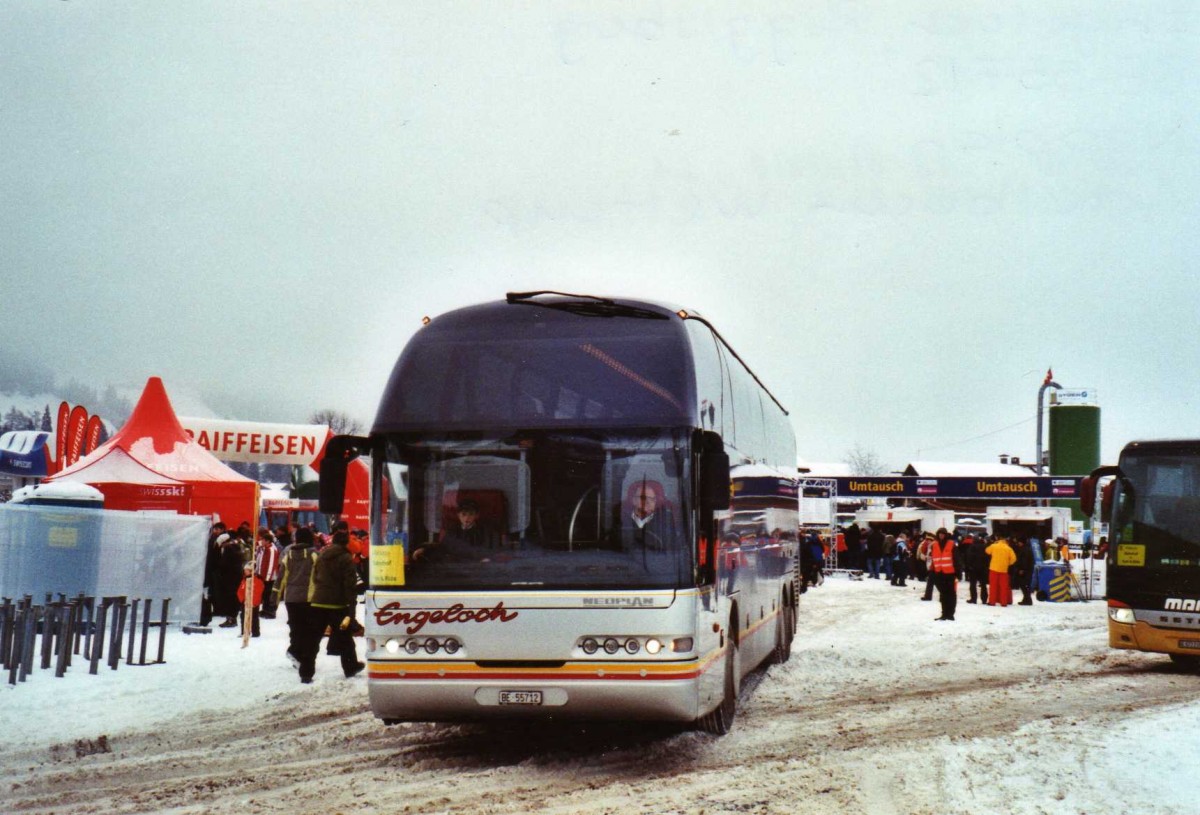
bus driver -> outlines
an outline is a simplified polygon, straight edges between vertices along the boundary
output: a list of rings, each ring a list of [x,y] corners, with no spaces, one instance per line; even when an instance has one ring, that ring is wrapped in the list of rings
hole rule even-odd
[[[425,559],[432,561],[475,561],[486,558],[486,550],[495,549],[497,542],[496,534],[480,523],[480,511],[477,502],[470,498],[462,498],[456,506],[457,526],[445,530],[439,542],[416,549],[411,558],[416,562]]]

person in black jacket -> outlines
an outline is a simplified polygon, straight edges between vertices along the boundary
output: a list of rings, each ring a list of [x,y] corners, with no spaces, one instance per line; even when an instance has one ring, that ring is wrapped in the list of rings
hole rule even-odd
[[[968,534],[963,540],[960,547],[967,579],[969,583],[969,598],[966,602],[974,604],[981,601],[984,605],[988,603],[989,565],[989,558],[985,552],[985,542]]]
[[[242,576],[244,557],[239,538],[223,533],[216,538],[217,556],[212,594],[213,615],[226,617],[219,627],[232,628],[237,626],[237,618],[242,607],[237,598],[237,590],[242,581]]]
[[[866,563],[869,577],[873,579],[880,579],[880,572],[884,550],[885,537],[883,532],[875,526],[869,526],[869,530],[866,540]]]
[[[365,663],[358,661],[352,633],[357,605],[357,570],[352,556],[347,547],[349,540],[348,524],[340,520],[334,527],[331,543],[320,552],[313,568],[312,589],[310,597],[312,623],[316,636],[306,643],[306,650],[301,656],[301,681],[311,681],[312,673],[305,678],[306,669],[314,662],[324,630],[328,626],[331,647],[340,658],[343,671],[348,679],[364,670]]]
[[[838,567],[854,570],[861,570],[862,566],[861,559],[861,549],[862,531],[855,521],[849,526],[844,529],[844,540],[846,547],[846,563],[838,563]]]
[[[216,542],[219,536],[226,532],[226,525],[218,520],[211,526],[208,538],[206,558],[203,582],[203,595],[199,622],[201,626],[208,626],[214,616],[214,597],[217,592],[218,568],[220,550]]]
[[[1013,546],[1016,557],[1016,561],[1010,570],[1013,586],[1020,589],[1022,593],[1022,599],[1018,605],[1032,605],[1031,592],[1031,582],[1033,578],[1035,563],[1033,552],[1026,539],[1018,537],[1013,537]]]

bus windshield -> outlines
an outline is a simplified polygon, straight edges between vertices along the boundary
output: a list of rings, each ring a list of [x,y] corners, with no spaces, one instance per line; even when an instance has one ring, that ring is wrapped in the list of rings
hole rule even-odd
[[[657,429],[650,431],[523,431],[507,437],[437,437],[394,434],[387,441],[380,474],[388,500],[387,537],[405,545],[404,588],[427,590],[677,588],[695,583],[690,528],[690,431]]]
[[[1135,544],[1146,547],[1144,566],[1200,567],[1200,457],[1184,454],[1154,453],[1124,457],[1120,466],[1127,479],[1118,479],[1114,499],[1112,538],[1117,544]]]

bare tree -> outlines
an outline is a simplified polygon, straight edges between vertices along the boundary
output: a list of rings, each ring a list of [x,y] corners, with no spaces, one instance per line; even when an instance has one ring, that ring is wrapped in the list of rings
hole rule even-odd
[[[363,429],[361,423],[357,420],[345,413],[331,409],[323,409],[312,414],[309,420],[310,424],[323,424],[329,426],[335,435],[360,435]]]
[[[887,471],[885,466],[877,454],[872,450],[864,448],[860,444],[856,443],[853,449],[847,452],[845,463],[850,467],[852,474],[863,476],[885,475]]]

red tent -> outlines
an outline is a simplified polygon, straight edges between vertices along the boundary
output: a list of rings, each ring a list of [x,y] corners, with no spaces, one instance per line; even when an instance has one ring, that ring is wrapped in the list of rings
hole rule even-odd
[[[177,419],[160,378],[152,376],[127,423],[104,444],[77,462],[44,480],[83,482],[105,494],[105,509],[132,510],[163,509],[191,515],[216,515],[231,528],[245,521],[256,527],[259,511],[259,484],[229,468],[188,436]]]

